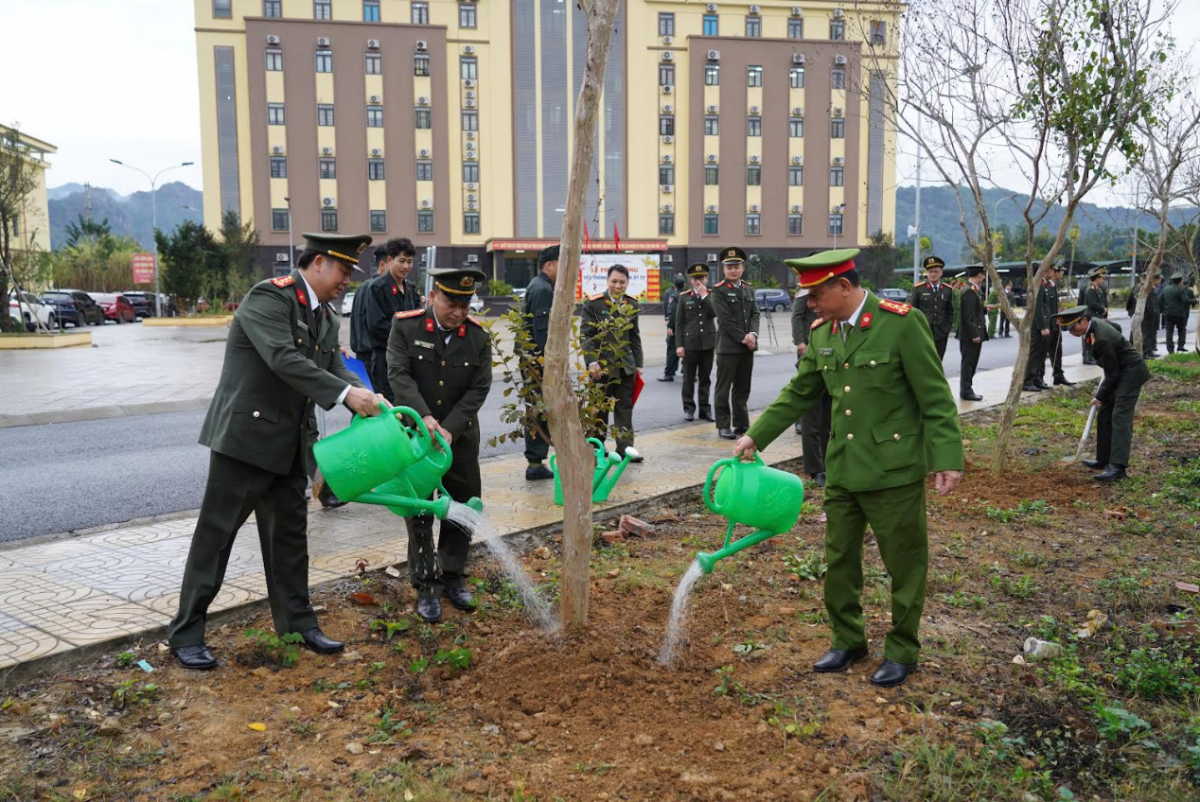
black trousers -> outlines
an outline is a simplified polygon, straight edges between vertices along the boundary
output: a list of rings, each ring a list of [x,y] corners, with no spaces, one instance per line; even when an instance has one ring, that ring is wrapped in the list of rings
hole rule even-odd
[[[1182,353],[1185,349],[1185,345],[1187,324],[1188,316],[1166,316],[1166,339],[1167,349],[1169,353],[1173,353],[1177,350]],[[1177,331],[1177,345],[1174,345],[1172,335]]]
[[[1148,358],[1157,349],[1157,337],[1159,325],[1158,320],[1158,316],[1147,316],[1143,318],[1141,330],[1143,338],[1143,356]],[[1170,344],[1170,338],[1168,338],[1168,344]],[[1131,329],[1131,339],[1132,337],[1132,327]]]
[[[717,429],[734,428],[749,428],[748,402],[751,386],[754,361],[754,354],[748,351],[744,354],[716,354],[717,373],[715,411]]]
[[[949,336],[949,332],[942,334],[935,332],[933,335],[938,355],[940,360],[944,358],[945,350],[946,352]]]
[[[612,421],[619,431],[616,440],[617,452],[623,456],[626,448],[634,444],[633,423],[633,395],[636,373],[623,370],[619,376],[605,377],[607,395],[615,400],[612,412]],[[607,439],[609,415],[606,411],[597,421],[589,436],[597,438],[603,442]]]
[[[1130,376],[1126,374],[1119,379],[1113,393],[1112,400],[1101,407],[1097,416],[1097,461],[1102,465],[1116,465],[1128,468],[1132,441],[1132,431],[1134,419],[1134,412],[1144,378]]]
[[[1032,329],[1030,335],[1030,352],[1024,382],[1043,383],[1044,371],[1044,365],[1047,349],[1047,341],[1048,337],[1041,334],[1040,330]]]
[[[1007,337],[1011,335],[1011,324],[1008,318],[1000,311],[999,318],[999,335]]]
[[[682,400],[685,413],[693,414],[697,411],[696,386],[698,377],[698,405],[701,415],[712,415],[711,396],[711,378],[714,355],[713,349],[685,349],[682,374]]]
[[[375,392],[383,394],[389,402],[395,405],[395,394],[388,380],[388,368],[385,350],[377,350],[372,352],[372,357],[369,370],[372,384]]]
[[[673,333],[666,338],[666,361],[664,371],[664,377],[673,377],[679,369],[680,361],[676,351],[676,339]]]
[[[525,451],[525,457],[529,463],[541,463],[547,459],[549,448],[551,444],[548,423],[544,415],[536,416],[536,427],[532,424],[526,424],[524,431]],[[540,377],[534,376],[526,376],[527,383],[535,382],[537,387],[542,387]]]
[[[1065,380],[1065,375],[1063,371],[1062,356],[1063,352],[1062,331],[1056,326],[1052,326],[1049,330],[1049,334],[1042,338],[1042,357],[1034,367],[1034,378],[1044,383],[1046,360],[1050,362],[1054,380]],[[1042,337],[1036,331],[1033,336]]]
[[[969,340],[960,340],[961,367],[960,372],[960,396],[973,392],[973,379],[977,369],[983,343],[976,343]]]
[[[434,518],[431,514],[405,518],[408,534],[408,560],[411,584],[417,590],[419,598],[440,598],[445,592],[462,586],[466,580],[466,569],[472,532],[449,520],[442,521],[440,535],[435,549],[433,538]],[[476,424],[475,428],[452,442],[453,459],[449,470],[443,479],[443,485],[452,500],[462,503],[481,494],[481,474],[479,464],[480,435]]]
[[[276,633],[302,632],[318,625],[309,600],[305,458],[306,444],[298,442],[292,466],[287,475],[276,474],[214,451],[210,456],[210,468],[205,493],[183,576],[178,612],[168,628],[168,643],[174,647],[204,644],[207,610],[221,588],[236,535],[252,511],[256,515],[267,590]]]
[[[825,456],[830,435],[832,399],[828,393],[822,393],[821,397],[802,417],[800,421],[804,471],[811,475],[825,472]]]

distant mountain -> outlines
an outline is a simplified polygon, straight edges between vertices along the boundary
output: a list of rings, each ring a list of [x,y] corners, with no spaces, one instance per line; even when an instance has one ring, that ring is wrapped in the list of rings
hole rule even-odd
[[[131,236],[145,248],[152,247],[153,219],[150,193],[145,191],[123,196],[110,189],[99,187],[87,188],[80,184],[72,183],[48,191],[51,241],[52,249],[57,250],[67,243],[66,228],[82,214],[89,214],[95,222],[107,218],[113,233]],[[157,188],[157,218],[159,230],[171,231],[184,220],[202,222],[202,192],[180,182],[173,182]]]

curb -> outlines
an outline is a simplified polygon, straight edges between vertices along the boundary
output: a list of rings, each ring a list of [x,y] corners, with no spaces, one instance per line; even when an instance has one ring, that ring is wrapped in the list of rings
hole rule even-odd
[[[203,410],[209,406],[213,396],[200,398],[140,404],[102,406],[60,410],[24,415],[0,415],[0,429],[24,426],[70,423],[75,422],[168,413],[173,412]]]

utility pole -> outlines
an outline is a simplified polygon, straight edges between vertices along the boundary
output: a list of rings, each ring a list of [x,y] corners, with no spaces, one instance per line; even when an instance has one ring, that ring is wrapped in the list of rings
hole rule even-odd
[[[915,193],[915,216],[913,230],[914,247],[913,252],[913,274],[912,283],[914,287],[918,284],[920,275],[920,244],[921,240],[920,229],[920,201],[923,141],[921,131],[921,115],[918,111],[917,128],[917,155]]]

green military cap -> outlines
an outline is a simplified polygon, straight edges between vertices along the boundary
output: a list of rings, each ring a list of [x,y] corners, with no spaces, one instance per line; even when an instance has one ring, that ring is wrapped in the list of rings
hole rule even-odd
[[[695,278],[706,279],[709,275],[709,269],[707,264],[703,263],[693,263],[687,270],[687,276],[690,278]]]
[[[797,274],[800,288],[811,288],[833,277],[854,269],[854,258],[860,253],[860,249],[851,248],[825,251],[801,258],[785,260],[785,264]]]
[[[302,233],[302,237],[306,240],[306,250],[329,256],[345,263],[356,269],[362,270],[358,266],[361,255],[372,242],[372,238],[368,235],[339,235],[319,233]]]
[[[1088,307],[1084,305],[1077,305],[1061,311],[1051,316],[1058,322],[1061,329],[1066,329],[1082,318],[1088,317]]]
[[[560,244],[555,244],[544,249],[539,253],[538,260],[538,264],[539,268],[550,262],[559,260],[560,256]]]
[[[945,269],[945,262],[940,257],[934,256],[930,256],[925,258],[922,264],[923,269],[927,270],[935,268],[940,269]]]
[[[1171,275],[1170,280],[1175,281],[1185,281],[1188,277],[1188,271],[1185,269],[1181,269]]]
[[[478,287],[486,280],[486,276],[481,270],[474,268],[434,268],[429,270],[429,274],[433,279],[434,285],[442,291],[461,300],[475,294]]]
[[[723,250],[720,255],[720,260],[723,263],[738,262],[745,262],[747,258],[746,252],[742,249],[737,247],[730,247]]]
[[[1087,278],[1092,279],[1107,276],[1107,270],[1103,267],[1095,267],[1087,273]]]

